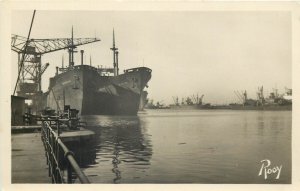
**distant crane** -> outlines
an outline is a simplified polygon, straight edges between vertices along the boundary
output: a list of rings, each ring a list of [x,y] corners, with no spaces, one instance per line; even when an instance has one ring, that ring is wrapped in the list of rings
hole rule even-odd
[[[264,105],[265,100],[263,90],[263,86],[259,87],[258,86],[257,96],[258,104],[263,105]]]
[[[286,94],[291,96],[292,94],[292,89],[285,87],[285,90]]]
[[[241,104],[245,103],[244,102],[244,99],[240,92],[238,91],[234,91],[234,92]]]
[[[194,99],[195,104],[200,105],[202,105],[202,102],[204,95],[201,95],[200,99],[198,93],[197,96],[192,95],[193,101]]]
[[[198,104],[198,100],[197,97],[194,96],[194,93],[191,97],[194,103],[197,104]]]
[[[278,90],[277,88],[273,88],[273,90],[275,98],[278,98],[279,97]]]
[[[201,105],[203,104],[203,100],[202,102],[204,95],[203,93],[200,98],[198,100],[198,104]],[[198,99],[198,94],[197,97]]]
[[[177,97],[172,96],[174,97],[172,97],[173,99],[174,104],[178,106],[179,104],[179,98]]]

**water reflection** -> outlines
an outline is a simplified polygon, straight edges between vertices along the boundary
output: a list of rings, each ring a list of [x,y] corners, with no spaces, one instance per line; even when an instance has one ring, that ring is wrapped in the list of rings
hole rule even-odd
[[[86,168],[91,166],[97,164],[95,160],[96,160],[96,144],[94,140],[89,140],[91,141],[77,142],[68,142],[64,144],[75,154],[74,156],[78,164],[81,168]]]
[[[261,139],[260,142],[261,140],[261,144],[265,143],[264,142],[264,134],[265,128],[264,124],[265,126],[264,121],[264,117],[263,115],[259,115],[257,118],[257,128],[258,134]]]
[[[97,133],[97,138],[92,150],[91,160],[87,160],[87,167],[83,170],[93,183],[290,183],[291,179],[291,112],[241,111],[184,111],[178,112],[172,111],[152,110],[138,117],[131,117],[85,116],[81,118],[88,123],[89,128]],[[260,167],[260,161],[264,159],[269,159],[274,164],[283,165],[283,170],[280,179],[265,179],[257,175]]]
[[[272,135],[276,140],[277,138],[280,134],[281,130],[280,129],[282,125],[281,123],[280,125],[278,118],[274,116],[272,116],[271,119],[271,129]]]
[[[115,150],[113,154],[116,155],[113,158],[112,162],[113,166],[112,172],[116,175],[116,178],[113,179],[114,184],[115,183],[119,183],[119,182],[121,179],[121,172],[118,167],[118,163],[119,164],[122,162],[119,159],[119,152],[120,152],[118,148],[116,147],[115,146]]]
[[[248,123],[248,118],[246,114],[243,118],[244,123],[243,126],[243,134],[244,138],[247,138],[248,136],[248,125],[249,121]]]
[[[114,175],[113,180],[111,180],[115,183],[120,183],[122,178],[122,170],[126,169],[130,166],[136,166],[135,171],[139,171],[143,172],[149,168],[150,162],[152,155],[152,148],[150,136],[145,128],[146,122],[135,116],[85,116],[81,119],[88,122],[89,129],[90,129],[96,132],[97,136],[96,135],[94,154],[95,152],[96,159],[95,164],[99,163],[99,166],[106,165],[110,163],[111,171]],[[122,166],[126,166],[126,168],[122,168]],[[138,175],[138,172],[134,173]]]
[[[261,112],[260,115],[257,116],[256,119],[255,123],[257,127],[257,134],[260,139],[261,143],[264,143],[265,139],[267,139],[272,138],[276,143],[276,139],[282,135],[280,134],[284,131],[283,130],[282,128],[286,126],[286,122],[283,119],[283,117],[280,117],[276,115],[272,115],[268,112]]]

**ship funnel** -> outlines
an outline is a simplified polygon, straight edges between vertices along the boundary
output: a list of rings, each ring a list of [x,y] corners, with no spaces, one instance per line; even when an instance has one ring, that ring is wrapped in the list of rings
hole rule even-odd
[[[90,54],[90,66],[92,66],[92,59]]]
[[[83,65],[83,58],[84,50],[79,51],[81,52],[81,65]]]
[[[73,31],[73,27],[72,25],[71,40],[71,46],[70,44],[68,50],[69,48],[69,67],[75,66],[74,65],[74,51],[75,53],[74,48],[75,50],[74,42]]]
[[[119,70],[118,63],[118,59],[119,51],[116,51],[116,74],[119,75]]]
[[[64,55],[62,55],[62,68],[64,68]]]

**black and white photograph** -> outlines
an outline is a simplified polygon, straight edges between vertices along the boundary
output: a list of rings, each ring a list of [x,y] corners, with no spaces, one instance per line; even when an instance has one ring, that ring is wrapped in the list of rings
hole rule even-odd
[[[6,115],[9,126],[5,126],[8,148],[7,157],[10,162],[4,164],[11,175],[7,178],[12,186],[38,184],[92,184],[101,190],[101,185],[151,185],[194,185],[258,185],[289,186],[294,186],[294,161],[295,121],[294,91],[298,91],[293,76],[299,68],[299,52],[294,51],[300,44],[300,32],[294,33],[300,23],[300,13],[296,17],[294,9],[299,8],[300,4],[292,4],[280,9],[244,9],[220,9],[148,8],[115,9],[111,8],[71,8],[65,5],[57,9],[41,5],[9,10],[10,24],[6,37],[7,51],[11,54],[4,56],[9,59],[1,65],[1,70],[9,64],[9,69],[0,73],[8,75],[2,82],[8,90]]]

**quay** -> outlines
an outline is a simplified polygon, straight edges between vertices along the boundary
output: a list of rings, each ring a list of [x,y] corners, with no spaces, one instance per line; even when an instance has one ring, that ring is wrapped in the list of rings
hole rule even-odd
[[[90,141],[94,139],[95,133],[94,132],[84,128],[78,118],[72,118],[71,114],[69,118],[62,119],[55,116],[42,116],[40,119],[40,125],[28,126],[12,126],[11,132],[12,132],[11,140],[12,146],[12,174],[11,179],[12,183],[90,183],[88,179],[81,170],[74,157],[76,153],[69,149],[65,144],[71,145],[76,142],[80,144],[88,143]]]
[[[41,125],[27,125],[29,126],[23,125],[25,126],[11,126],[11,133],[30,133],[34,132],[42,130],[41,129]]]
[[[92,139],[95,134],[95,133],[82,127],[81,126],[78,130],[72,131],[64,131],[60,132],[60,137],[63,141],[63,142],[82,141],[86,141]],[[11,133],[14,134],[31,133],[40,132],[41,130],[41,125],[33,125],[27,126],[23,125],[25,126],[12,126],[11,129]],[[57,132],[56,130],[55,132]]]
[[[11,172],[12,174],[11,178],[12,183],[51,183],[51,180],[48,175],[48,166],[46,162],[45,151],[41,137],[40,133],[23,133],[21,134],[12,134],[11,138],[12,148],[12,168]]]
[[[75,142],[73,141],[83,142],[88,141],[94,138],[95,134],[94,132],[81,127],[79,130],[73,131],[64,131],[60,133],[60,137],[61,139],[64,143],[69,142]]]

